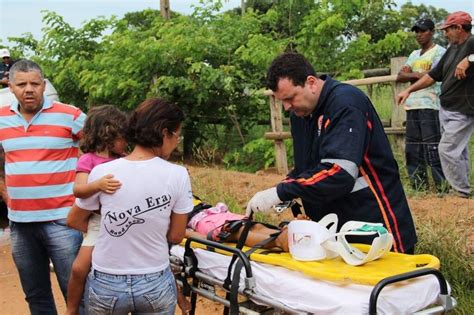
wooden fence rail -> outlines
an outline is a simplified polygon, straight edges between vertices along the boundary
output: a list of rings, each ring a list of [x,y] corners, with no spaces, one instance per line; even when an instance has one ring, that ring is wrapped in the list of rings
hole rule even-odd
[[[343,82],[349,84],[356,86],[364,85],[368,86],[368,93],[370,98],[372,95],[372,85],[376,84],[387,83],[391,83],[392,99],[392,109],[390,121],[383,121],[384,127],[386,134],[394,135],[397,147],[403,148],[404,141],[406,113],[402,106],[396,105],[396,95],[403,89],[404,84],[396,82],[396,78],[399,71],[406,61],[406,57],[391,58],[390,75],[386,75],[346,81]],[[282,105],[280,101],[275,98],[271,90],[267,90],[263,93],[269,97],[272,132],[266,132],[264,136],[266,139],[274,141],[276,166],[279,174],[287,174],[288,170],[287,155],[284,143],[284,139],[291,138],[291,133],[283,130]],[[368,70],[363,72],[368,74],[379,73],[385,73],[383,69],[374,69],[376,72]]]

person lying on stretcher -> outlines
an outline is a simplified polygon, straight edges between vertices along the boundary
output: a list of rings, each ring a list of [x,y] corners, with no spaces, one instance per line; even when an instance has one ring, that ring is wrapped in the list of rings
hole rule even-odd
[[[185,237],[190,237],[203,238],[219,242],[237,242],[242,234],[247,216],[230,212],[227,206],[223,203],[218,203],[213,207],[203,203],[197,199],[195,209],[191,214],[187,226]],[[267,249],[274,248],[278,248],[285,252],[289,252],[287,230],[286,226],[282,227],[278,227],[263,223],[253,222],[244,244],[249,247],[253,247],[257,245]],[[302,215],[301,219],[305,219]]]
[[[241,238],[247,216],[230,212],[227,205],[223,203],[218,203],[213,208],[211,205],[204,203],[198,198],[194,196],[194,209],[189,216],[185,238],[191,237],[207,239],[218,242],[236,242]],[[283,251],[289,252],[287,226],[279,227],[253,221],[244,244],[248,247],[260,246],[265,249],[278,248]],[[178,292],[177,303],[181,310],[183,315],[188,314],[191,307],[190,303],[178,286]],[[303,219],[310,220],[305,215],[300,214],[297,219]]]
[[[291,207],[297,221],[293,221],[289,225],[290,233],[287,226],[278,227],[263,223],[249,221],[251,225],[245,240],[241,240],[248,221],[246,216],[230,212],[226,204],[220,203],[213,207],[195,198],[193,211],[188,214],[188,222],[185,237],[191,237],[202,238],[218,242],[235,242],[239,245],[243,244],[249,247],[270,249],[277,248],[285,252],[290,252],[293,259],[303,261],[330,259],[340,256],[349,265],[358,266],[379,258],[389,252],[393,244],[393,237],[381,223],[375,223],[356,221],[347,221],[336,234],[337,222],[337,214],[328,214],[317,223],[310,220],[298,209],[293,209],[292,203],[279,205],[275,210],[280,213],[283,208]],[[365,253],[349,244],[345,236],[369,236],[373,239],[369,250]],[[189,306],[184,296],[180,295],[178,299],[178,304],[183,311]],[[292,239],[292,251],[289,250],[289,233]],[[309,220],[305,222],[301,220]]]

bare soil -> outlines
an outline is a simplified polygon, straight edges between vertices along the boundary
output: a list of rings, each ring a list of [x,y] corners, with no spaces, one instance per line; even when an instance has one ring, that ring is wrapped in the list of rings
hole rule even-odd
[[[248,200],[255,192],[272,186],[281,180],[282,176],[269,172],[259,172],[255,174],[226,171],[213,168],[194,167],[190,165],[189,169],[193,180],[193,191],[199,195],[205,196],[211,193],[222,194],[223,198],[231,196],[243,207]],[[471,253],[474,253],[474,233],[472,227],[474,223],[474,199],[463,199],[452,196],[447,196],[440,198],[435,195],[425,194],[408,198],[409,202],[416,219],[418,226],[427,220],[441,223],[446,220],[453,221],[466,231],[470,241]],[[16,315],[29,314],[19,280],[17,272],[12,260],[10,246],[3,244],[0,248],[0,314],[5,315]],[[199,298],[198,303],[197,314],[215,314],[222,311],[222,306]],[[64,314],[65,305],[53,272],[52,275],[53,290],[55,297],[59,314]],[[285,220],[290,218],[288,213],[275,220]]]

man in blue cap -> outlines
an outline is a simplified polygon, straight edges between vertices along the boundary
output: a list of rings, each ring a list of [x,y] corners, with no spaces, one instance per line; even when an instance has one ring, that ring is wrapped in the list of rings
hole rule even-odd
[[[445,179],[441,166],[438,150],[438,145],[441,137],[439,117],[440,100],[439,102],[440,84],[438,83],[411,94],[404,104],[407,112],[406,127],[405,155],[408,174],[413,189],[422,191],[428,188],[427,166],[430,166],[433,180],[438,191],[442,192],[446,188]],[[423,18],[416,22],[411,29],[414,33],[420,48],[412,52],[407,61],[398,74],[396,82],[408,82],[413,83],[417,81],[437,64],[445,52],[445,48],[433,42],[434,24],[431,19]]]

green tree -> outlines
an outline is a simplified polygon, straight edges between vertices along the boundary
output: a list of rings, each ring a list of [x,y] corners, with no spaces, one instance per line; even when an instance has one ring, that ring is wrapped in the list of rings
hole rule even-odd
[[[80,28],[74,28],[55,12],[44,12],[45,36],[37,41],[29,34],[14,40],[17,44],[14,48],[18,55],[31,56],[43,66],[46,76],[53,82],[62,100],[85,108],[97,104],[114,104],[124,109],[133,109],[147,97],[161,96],[179,104],[189,116],[184,131],[185,136],[184,149],[186,154],[191,154],[194,146],[199,146],[207,142],[217,143],[223,152],[242,147],[259,136],[251,132],[258,121],[268,120],[268,100],[262,96],[267,66],[275,56],[286,50],[296,50],[305,54],[319,71],[336,72],[340,78],[361,77],[363,69],[387,66],[392,56],[406,55],[417,46],[409,27],[421,16],[431,16],[437,22],[443,19],[447,12],[430,7],[407,4],[397,11],[393,1],[385,0],[272,0],[249,0],[243,16],[234,11],[218,13],[222,6],[222,1],[203,0],[191,16],[185,16],[172,12],[172,19],[165,21],[155,9],[127,13],[122,19],[110,18],[93,19],[84,23]]]

